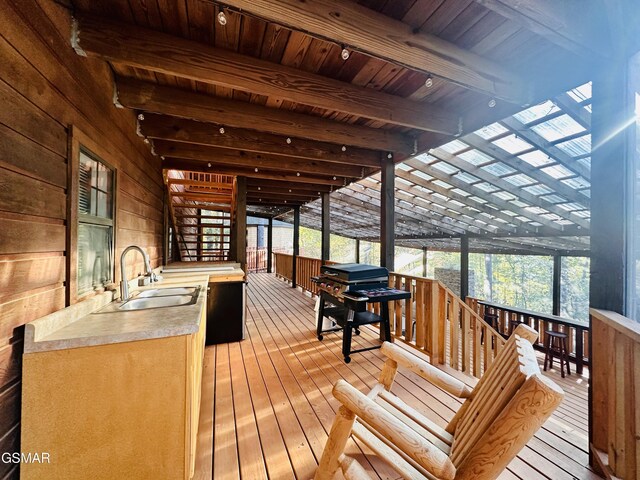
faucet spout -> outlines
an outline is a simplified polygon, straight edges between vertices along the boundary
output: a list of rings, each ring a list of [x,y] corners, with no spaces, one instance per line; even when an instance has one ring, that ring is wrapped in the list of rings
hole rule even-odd
[[[125,301],[129,299],[129,290],[126,275],[125,259],[128,252],[132,250],[136,250],[142,255],[145,265],[146,275],[153,277],[153,272],[150,264],[150,260],[148,254],[140,247],[136,245],[130,245],[123,251],[120,258],[121,276],[121,282],[120,286],[121,294],[121,300]]]

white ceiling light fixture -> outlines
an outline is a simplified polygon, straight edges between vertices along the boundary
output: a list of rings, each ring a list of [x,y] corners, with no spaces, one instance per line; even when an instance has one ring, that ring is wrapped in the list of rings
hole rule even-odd
[[[227,19],[225,14],[224,11],[220,11],[217,16],[218,23],[222,26],[225,26],[227,23]]]
[[[433,79],[432,75],[429,74],[426,79],[425,82],[425,87],[427,88],[431,88],[433,85]]]
[[[341,59],[345,61],[349,59],[350,55],[350,54],[349,50],[345,47],[343,47],[341,51]]]
[[[219,133],[222,134],[226,133],[225,132],[225,131],[224,127],[220,127],[219,129]]]
[[[489,108],[494,108],[497,104],[497,103],[495,98],[491,98],[488,103]]]

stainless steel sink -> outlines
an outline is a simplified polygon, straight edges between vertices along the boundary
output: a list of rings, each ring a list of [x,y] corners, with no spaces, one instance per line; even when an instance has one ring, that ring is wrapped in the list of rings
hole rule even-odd
[[[193,295],[197,288],[198,287],[175,287],[171,288],[160,288],[142,291],[134,298],[141,299],[139,298],[158,297],[168,296],[183,295]]]
[[[133,310],[138,310],[154,308],[172,307],[192,304],[196,301],[193,295],[175,295],[171,296],[162,296],[142,298],[134,298],[129,300],[121,305],[120,305],[119,309],[128,311]]]
[[[158,308],[164,308],[184,306],[195,304],[198,298],[200,291],[200,287],[174,287],[170,288],[161,288],[144,291],[137,295],[122,303],[113,302],[96,313],[110,313],[128,311],[133,311]]]

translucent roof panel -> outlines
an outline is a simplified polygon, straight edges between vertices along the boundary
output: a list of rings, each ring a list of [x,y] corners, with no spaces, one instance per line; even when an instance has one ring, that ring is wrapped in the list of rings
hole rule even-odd
[[[490,140],[496,137],[509,131],[507,128],[498,123],[493,123],[474,132],[481,137],[486,140]]]
[[[591,134],[586,134],[580,137],[569,140],[568,141],[556,144],[556,146],[572,157],[575,157],[590,154],[591,150]]]
[[[553,161],[548,155],[543,152],[536,150],[531,152],[520,155],[519,154],[519,158],[532,165],[533,166],[538,167],[553,163]]]
[[[495,162],[495,163],[481,167],[483,171],[484,170],[496,176],[500,177],[506,175],[512,174],[516,172],[516,170],[500,162]]]
[[[552,166],[542,168],[542,171],[546,173],[556,179],[560,179],[575,175],[569,170],[561,165],[554,165]]]
[[[533,126],[532,130],[540,135],[546,140],[551,142],[585,131],[585,129],[566,113],[560,116],[549,120],[540,124]]]
[[[567,92],[569,96],[571,96],[575,101],[580,102],[584,100],[591,99],[592,97],[592,83],[588,82]]]
[[[516,174],[518,175],[513,175],[505,178],[505,180],[519,187],[522,187],[526,185],[530,185],[535,182],[534,180],[527,176],[523,174]]]
[[[527,124],[540,119],[547,116],[560,110],[555,103],[549,100],[531,107],[523,111],[513,115],[513,117],[523,123]]]
[[[463,153],[459,154],[458,157],[470,163],[475,166],[495,161],[492,157],[477,150],[473,149]]]
[[[511,154],[517,154],[532,148],[532,145],[528,143],[514,134],[508,136],[494,141],[493,143],[501,148]]]
[[[460,151],[469,147],[465,144],[459,140],[454,140],[452,141],[447,143],[438,148],[440,148],[449,153],[456,153]]]

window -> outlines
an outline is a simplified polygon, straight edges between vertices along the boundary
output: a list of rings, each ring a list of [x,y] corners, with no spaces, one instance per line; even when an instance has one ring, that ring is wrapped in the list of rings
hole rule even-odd
[[[78,296],[83,295],[102,288],[107,284],[113,281],[113,243],[114,175],[113,170],[82,147],[79,154],[78,183],[78,195],[77,272]]]

